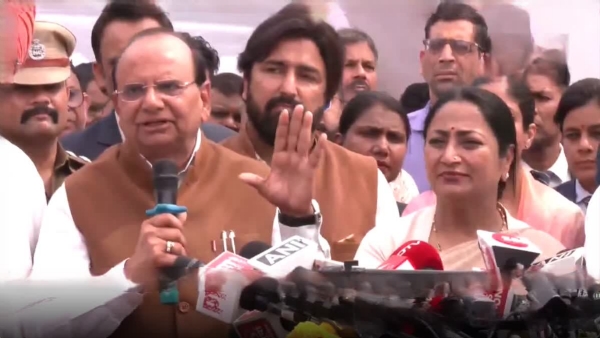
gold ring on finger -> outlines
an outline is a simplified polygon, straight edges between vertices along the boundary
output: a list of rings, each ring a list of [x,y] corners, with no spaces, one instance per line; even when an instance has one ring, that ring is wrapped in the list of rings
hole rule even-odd
[[[170,241],[167,241],[166,244],[166,253],[171,253],[175,245],[174,242]]]

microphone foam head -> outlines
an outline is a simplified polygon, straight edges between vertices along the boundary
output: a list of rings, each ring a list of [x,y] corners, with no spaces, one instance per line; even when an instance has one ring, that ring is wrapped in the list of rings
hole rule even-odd
[[[177,175],[178,171],[177,165],[172,161],[170,160],[159,160],[152,164],[152,168],[155,176],[158,175]]]
[[[302,267],[297,267],[293,270],[287,275],[286,279],[298,285],[302,285],[307,284],[310,279],[311,272],[312,271]]]
[[[239,303],[240,307],[245,310],[251,311],[255,310],[262,311],[266,311],[269,303],[273,303],[276,304],[282,301],[279,291],[279,282],[275,279],[266,277],[262,277],[253,282],[242,290]]]
[[[243,257],[247,259],[250,259],[271,248],[272,247],[268,244],[263,242],[257,241],[253,241],[248,243],[240,249],[239,254],[242,258]]]
[[[178,170],[177,166],[173,161],[169,160],[159,160],[152,164],[153,176],[155,187],[159,188],[158,187],[163,184],[171,184],[175,183],[175,187],[177,187],[178,181]]]
[[[409,241],[399,248],[394,254],[407,257],[415,270],[444,270],[443,263],[439,254],[438,250],[428,243],[423,241]]]

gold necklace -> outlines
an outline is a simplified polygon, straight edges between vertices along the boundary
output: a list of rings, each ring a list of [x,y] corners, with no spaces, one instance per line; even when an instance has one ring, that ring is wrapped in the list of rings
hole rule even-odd
[[[500,230],[500,232],[507,230],[507,216],[506,211],[503,206],[499,203],[497,203],[497,210],[499,214],[501,217],[502,222],[502,226]],[[433,218],[432,225],[432,232],[435,236],[435,238],[436,246],[439,252],[442,252],[442,248],[437,237],[437,230],[435,220],[435,213]]]

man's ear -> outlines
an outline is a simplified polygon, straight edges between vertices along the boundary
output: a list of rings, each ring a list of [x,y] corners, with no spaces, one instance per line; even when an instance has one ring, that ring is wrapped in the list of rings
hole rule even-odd
[[[106,84],[106,79],[104,76],[103,68],[101,64],[97,62],[94,62],[92,66],[93,76],[94,74],[94,80],[96,83],[99,89],[107,96],[111,96],[112,93],[109,93]]]
[[[87,113],[91,104],[91,99],[87,93],[83,93],[83,100],[82,104],[86,115],[87,117]]]
[[[503,172],[509,172],[510,170],[511,164],[515,161],[516,157],[516,153],[517,149],[516,150],[516,145],[510,145],[508,149],[507,148],[506,163]]]
[[[119,100],[120,102],[118,95],[120,94],[112,93],[108,95],[113,105],[115,111],[118,111],[118,106]]]
[[[244,76],[243,83],[243,87],[242,91],[241,96],[243,100],[243,101],[247,101],[247,95],[249,83],[248,84],[248,79],[245,77]]]
[[[212,104],[211,97],[211,83],[208,81],[199,87],[201,102],[202,102],[202,106],[200,109],[202,122],[207,122],[210,117],[211,108]]]
[[[529,149],[531,146],[534,140],[537,133],[537,126],[533,123],[531,123],[527,129],[526,135],[525,148],[524,150]]]
[[[342,134],[338,132],[336,132],[334,136],[332,141],[337,144],[341,146],[343,145],[343,143],[344,139]]]
[[[481,56],[483,57],[484,67],[484,75],[487,76],[494,78],[502,75],[501,72],[500,66],[496,60],[494,59],[492,55],[488,53],[485,53]]]
[[[421,76],[423,77],[423,59],[425,55],[425,51],[421,50],[419,54],[419,64],[420,68],[419,71]]]

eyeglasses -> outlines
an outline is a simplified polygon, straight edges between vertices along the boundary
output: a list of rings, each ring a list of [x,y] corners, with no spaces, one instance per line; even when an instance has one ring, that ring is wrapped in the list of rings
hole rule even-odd
[[[451,39],[427,39],[423,41],[423,43],[426,49],[432,53],[437,54],[442,52],[446,45],[449,45],[452,50],[454,54],[461,56],[471,53],[475,50],[481,51],[481,47],[476,43],[468,41]]]
[[[133,102],[142,99],[147,93],[149,88],[153,88],[158,94],[171,97],[177,96],[183,93],[184,90],[189,86],[195,83],[194,81],[184,82],[173,80],[171,81],[163,81],[148,85],[140,84],[127,84],[120,90],[116,90],[115,92],[121,100],[128,102]]]
[[[84,93],[80,90],[73,88],[68,88],[68,100],[67,104],[69,108],[76,108],[80,107],[84,100],[84,98],[86,94]]]

